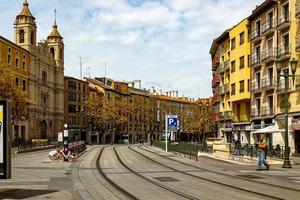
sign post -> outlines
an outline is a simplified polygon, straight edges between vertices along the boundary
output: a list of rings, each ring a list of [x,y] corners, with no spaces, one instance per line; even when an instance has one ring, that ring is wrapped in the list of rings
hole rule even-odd
[[[177,129],[178,121],[178,116],[176,115],[166,115],[166,125],[165,130],[166,128],[165,133],[165,148],[167,153],[168,151],[167,145],[168,141],[168,130],[172,131],[171,132],[170,137],[173,133],[173,130],[176,129]]]
[[[11,177],[11,154],[10,149],[11,151],[10,142],[10,133],[11,129],[10,120],[10,105],[8,101],[1,100],[0,103],[0,179],[10,179]]]
[[[68,124],[64,124],[64,128],[63,141],[63,151],[65,155],[67,155],[69,151],[68,136]],[[69,160],[65,157],[64,156],[64,161],[66,162]]]

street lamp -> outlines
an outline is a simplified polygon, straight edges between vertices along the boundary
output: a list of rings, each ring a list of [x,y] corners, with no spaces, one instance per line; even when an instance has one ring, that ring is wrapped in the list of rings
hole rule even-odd
[[[292,77],[294,84],[296,68],[297,64],[298,61],[294,58],[290,61],[290,64],[292,73],[290,76],[288,68],[283,71],[283,74],[281,74],[281,60],[278,58],[276,58],[275,65],[276,63],[277,77],[277,81],[279,85],[280,77],[284,77],[285,83],[285,98],[284,102],[285,112],[285,149],[284,162],[282,167],[285,168],[291,168],[291,165],[289,157],[290,151],[290,149],[288,141],[288,99],[288,78],[291,77]]]

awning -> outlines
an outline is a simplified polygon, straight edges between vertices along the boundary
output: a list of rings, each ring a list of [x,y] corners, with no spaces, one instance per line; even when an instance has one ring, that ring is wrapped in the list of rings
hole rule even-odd
[[[253,134],[268,133],[273,134],[271,133],[282,132],[286,131],[284,129],[280,129],[276,126],[270,126],[263,128],[255,131],[251,133]]]

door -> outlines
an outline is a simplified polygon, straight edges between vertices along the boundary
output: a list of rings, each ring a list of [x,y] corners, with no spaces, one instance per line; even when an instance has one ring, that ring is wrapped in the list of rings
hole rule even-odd
[[[273,86],[273,68],[268,68],[268,74],[269,86]]]

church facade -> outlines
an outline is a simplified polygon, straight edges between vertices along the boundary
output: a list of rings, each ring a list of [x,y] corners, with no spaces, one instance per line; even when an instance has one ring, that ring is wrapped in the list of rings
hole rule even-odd
[[[35,138],[46,139],[52,139],[57,138],[58,132],[63,132],[64,116],[64,46],[63,39],[58,30],[58,27],[55,20],[52,30],[47,39],[37,42],[37,28],[35,18],[30,11],[28,1],[24,0],[23,7],[19,15],[17,15],[14,25],[14,42],[25,49],[30,53],[29,82],[30,115],[27,124],[24,139],[31,139]],[[15,137],[19,133],[14,133]]]

